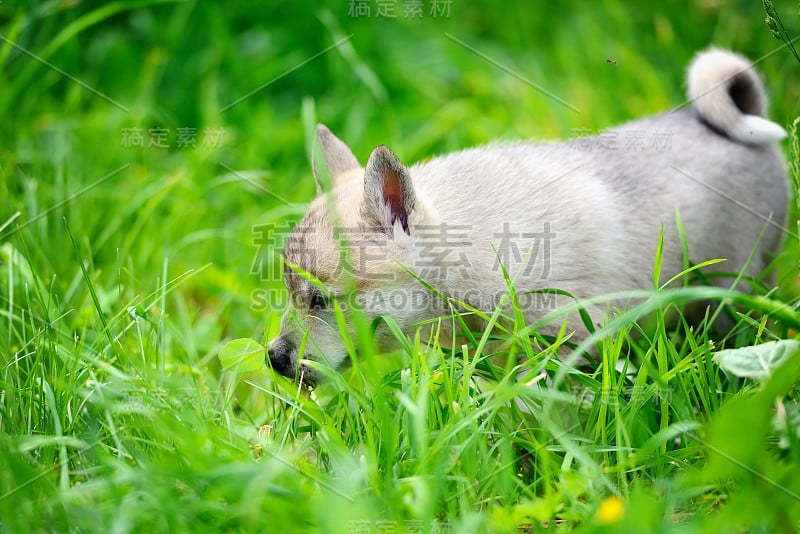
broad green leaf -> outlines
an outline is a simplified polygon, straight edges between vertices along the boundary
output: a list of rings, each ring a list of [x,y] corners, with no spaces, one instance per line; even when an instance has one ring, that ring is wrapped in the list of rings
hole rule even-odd
[[[733,349],[726,349],[718,352],[713,358],[720,366],[724,370],[740,377],[751,378],[759,380],[769,378],[779,367],[800,350],[800,340],[793,340],[789,339],[752,346]]]
[[[231,341],[224,345],[220,351],[218,357],[224,369],[239,372],[248,372],[260,370],[263,364],[264,366],[266,349],[260,344],[254,340],[249,338],[239,338]]]

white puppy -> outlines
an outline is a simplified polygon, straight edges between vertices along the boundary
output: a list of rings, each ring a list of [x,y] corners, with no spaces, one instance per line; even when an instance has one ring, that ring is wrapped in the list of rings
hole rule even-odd
[[[674,214],[680,213],[692,262],[721,258],[728,261],[713,268],[734,273],[742,269],[767,221],[771,217],[749,272],[757,275],[765,265],[763,254],[778,250],[787,206],[787,175],[776,141],[787,135],[781,127],[765,119],[766,98],[762,82],[744,57],[714,49],[698,54],[688,72],[688,93],[692,107],[631,122],[593,137],[579,138],[570,142],[496,144],[449,154],[406,168],[385,145],[375,148],[363,169],[347,146],[322,125],[317,129],[334,188],[313,201],[305,218],[296,226],[285,247],[285,282],[293,301],[283,318],[280,335],[268,347],[273,369],[312,385],[317,376],[301,359],[324,362],[336,368],[347,356],[334,311],[334,301],[345,308],[359,307],[368,319],[390,315],[404,332],[411,334],[420,323],[450,312],[450,302],[492,311],[508,288],[503,268],[513,280],[528,323],[571,301],[568,297],[527,293],[544,288],[557,288],[579,298],[653,286],[652,269],[660,231],[664,231],[662,281],[682,271],[684,260]],[[586,334],[579,320],[568,323],[578,340]],[[592,320],[602,320],[601,310],[594,310]],[[380,327],[379,338],[392,337]]]

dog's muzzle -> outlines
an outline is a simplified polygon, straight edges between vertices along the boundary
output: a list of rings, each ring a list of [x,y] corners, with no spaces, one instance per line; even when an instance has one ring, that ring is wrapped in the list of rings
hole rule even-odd
[[[296,361],[297,355],[297,350],[293,343],[282,337],[278,337],[270,343],[267,351],[271,367],[277,372],[289,378],[295,378],[297,373],[297,365]]]

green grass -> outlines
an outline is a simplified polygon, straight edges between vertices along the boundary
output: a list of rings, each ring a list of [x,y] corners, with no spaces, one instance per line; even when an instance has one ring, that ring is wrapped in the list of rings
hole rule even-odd
[[[718,350],[798,336],[797,243],[790,239],[776,263],[777,290],[767,283],[756,295],[715,292],[705,286],[658,292],[596,333],[599,366],[587,372],[559,359],[557,350],[570,340],[536,338],[535,328],[511,317],[492,332],[477,332],[461,346],[439,346],[435,340],[402,338],[397,352],[379,355],[363,332],[351,370],[331,376],[309,396],[261,366],[241,373],[221,368],[218,352],[232,338],[264,339],[283,296],[277,252],[254,242],[262,228],[297,219],[315,193],[309,162],[315,121],[325,121],[363,159],[374,146],[385,142],[407,163],[495,139],[568,137],[674,107],[684,101],[683,72],[694,52],[712,43],[759,59],[778,48],[758,2],[664,2],[657,7],[611,2],[452,2],[449,17],[422,16],[387,19],[348,16],[348,2],[288,2],[258,9],[246,3],[122,2],[103,4],[57,1],[0,5],[0,291],[0,532],[77,531],[213,531],[326,532],[433,531],[449,526],[453,532],[570,530],[659,532],[796,531],[800,524],[799,357],[792,358],[767,381],[740,380],[712,360]],[[788,127],[800,113],[797,62],[785,48],[758,62],[771,95],[771,118]],[[712,294],[739,305],[729,335],[711,337],[706,327],[668,321],[686,302]],[[580,111],[573,111],[466,48],[460,41],[556,95]],[[790,36],[800,31],[796,3],[778,2],[777,9]],[[799,140],[784,143],[797,188]],[[196,147],[178,146],[178,128],[196,128]],[[147,145],[154,128],[169,129],[165,149]],[[142,129],[145,147],[123,146],[132,129]],[[223,134],[216,146],[204,146],[205,135]],[[509,356],[533,354],[524,365]]]

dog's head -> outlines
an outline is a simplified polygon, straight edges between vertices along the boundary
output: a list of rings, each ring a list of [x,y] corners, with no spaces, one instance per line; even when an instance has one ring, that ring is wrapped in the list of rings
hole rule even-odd
[[[361,167],[350,149],[322,124],[318,128],[320,144],[332,185],[331,191],[324,192],[315,167],[318,193],[305,216],[293,230],[284,248],[284,282],[291,295],[290,304],[282,319],[280,333],[270,344],[268,352],[273,370],[312,386],[319,377],[303,360],[313,360],[336,368],[347,358],[348,354],[341,332],[355,333],[347,318],[352,313],[361,313],[369,322],[380,316],[390,315],[401,328],[408,329],[418,322],[431,316],[438,305],[433,299],[412,299],[411,293],[420,294],[418,281],[403,267],[414,262],[414,228],[423,220],[424,210],[415,193],[409,171],[387,147],[379,146],[371,153],[365,168]],[[337,308],[342,311],[346,324],[342,326],[337,318]]]

